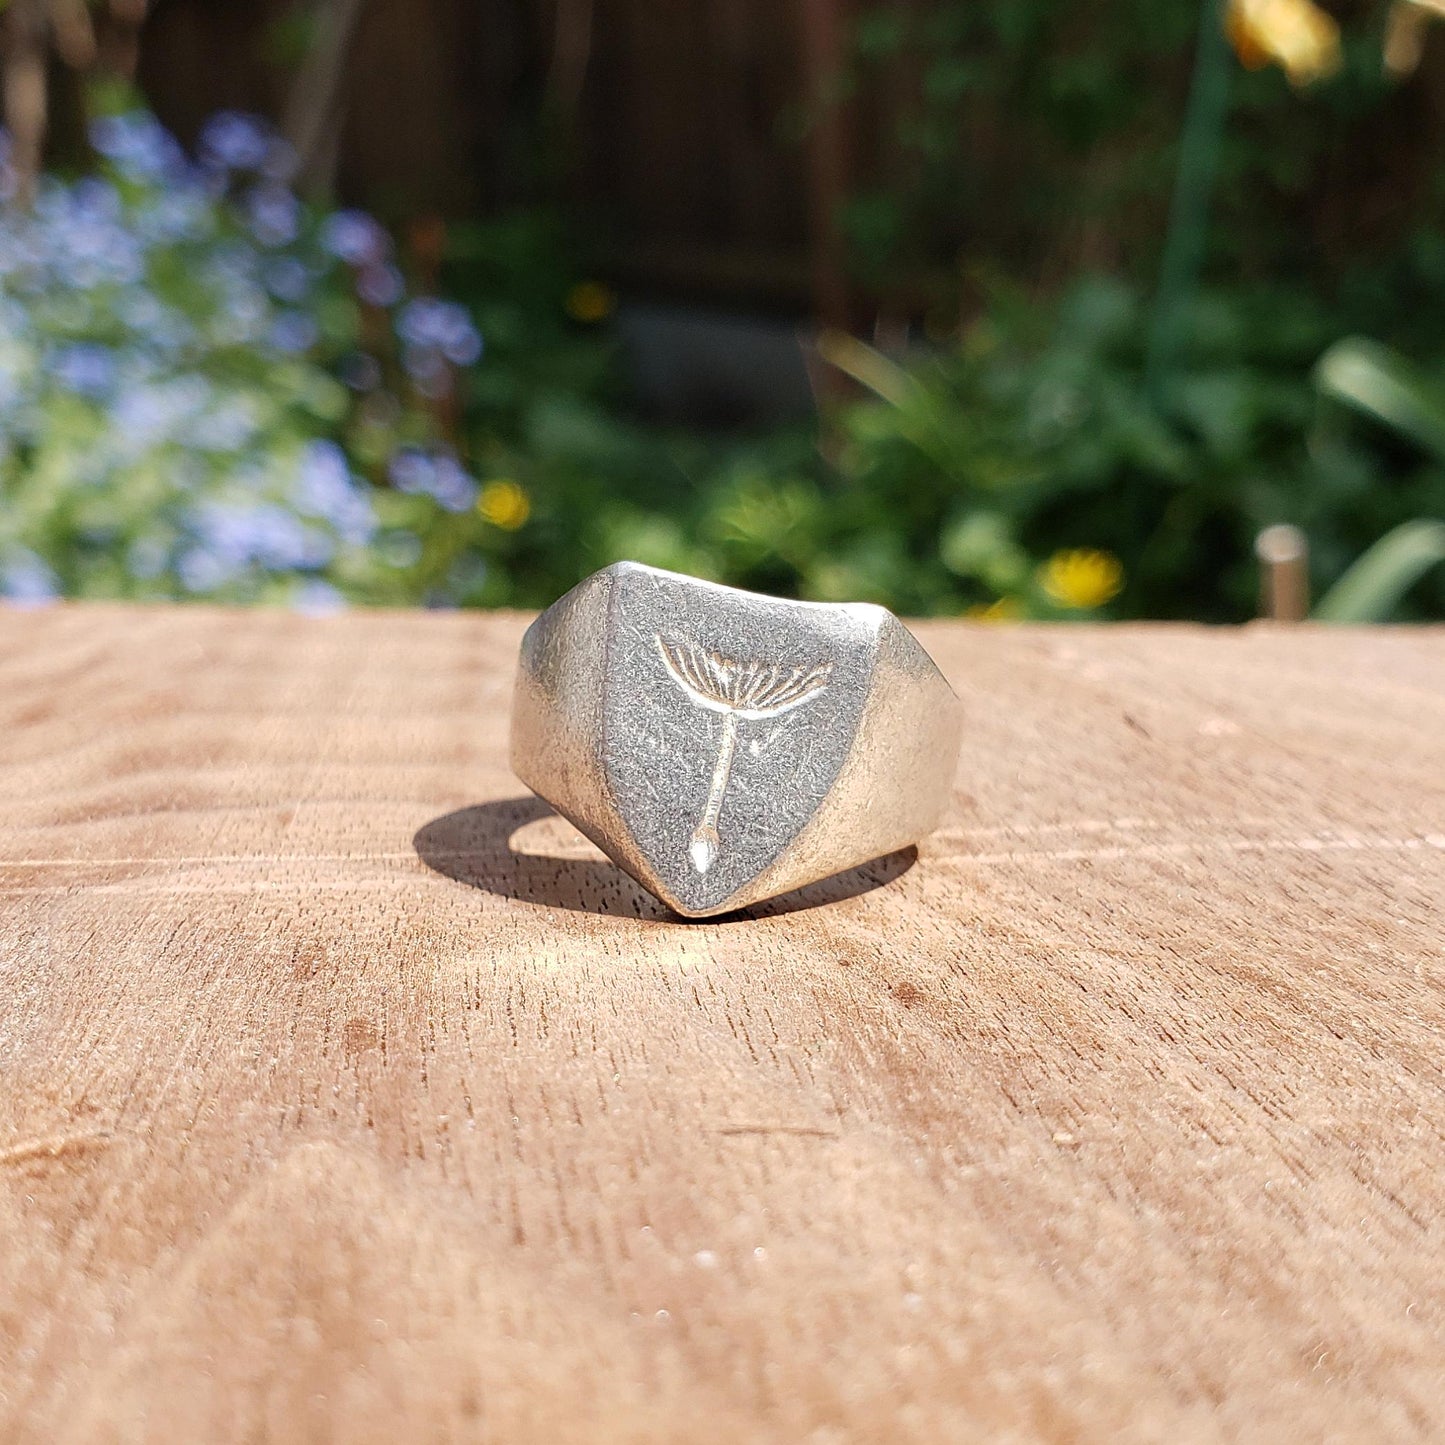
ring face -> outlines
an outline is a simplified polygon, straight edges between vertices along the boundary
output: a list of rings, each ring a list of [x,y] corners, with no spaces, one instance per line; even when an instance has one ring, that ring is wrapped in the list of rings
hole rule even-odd
[[[681,914],[704,917],[790,890],[911,843],[931,829],[950,789],[958,741],[957,701],[921,647],[886,610],[864,604],[824,605],[768,598],[624,562],[594,575],[541,615],[524,637],[513,720],[513,766],[523,780],[591,836],[616,862]]]
[[[620,644],[610,650],[603,709],[603,764],[618,810],[667,891],[694,912],[712,911],[769,866],[815,813],[837,776],[863,708],[869,675],[869,621],[838,609],[819,612],[666,576],[626,572],[617,578],[614,611]]]

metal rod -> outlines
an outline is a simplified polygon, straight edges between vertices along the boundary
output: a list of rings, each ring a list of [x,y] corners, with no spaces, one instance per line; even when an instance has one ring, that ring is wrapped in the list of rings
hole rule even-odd
[[[1309,551],[1307,538],[1299,528],[1288,524],[1279,524],[1264,528],[1255,541],[1255,552],[1261,566],[1261,615],[1274,621],[1297,622],[1308,616],[1310,596],[1308,567]]]

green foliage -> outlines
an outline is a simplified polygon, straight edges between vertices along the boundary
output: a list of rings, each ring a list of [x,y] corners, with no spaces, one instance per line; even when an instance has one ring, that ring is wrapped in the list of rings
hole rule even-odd
[[[105,115],[93,126],[99,173],[73,181],[45,177],[34,207],[21,205],[0,143],[0,596],[202,597],[235,602],[286,601],[318,610],[348,602],[439,605],[530,600],[555,586],[580,559],[568,496],[604,454],[606,353],[564,315],[567,282],[550,229],[532,221],[503,223],[459,237],[457,265],[477,270],[476,314],[487,328],[488,360],[473,316],[459,304],[409,292],[390,238],[369,215],[304,206],[273,177],[285,164],[284,144],[251,118],[223,114],[206,127],[193,159],[144,112]]]
[[[1192,341],[1166,380],[1158,408],[1148,403],[1140,382],[1145,318],[1142,300],[1117,282],[1094,280],[1076,284],[1053,315],[1000,295],[959,345],[886,380],[848,368],[888,400],[851,408],[842,419],[849,441],[841,462],[854,490],[897,518],[904,572],[892,583],[914,606],[937,611],[1007,595],[1021,611],[1038,614],[1037,594],[1019,586],[1027,558],[1040,559],[1059,548],[1100,548],[1122,558],[1127,581],[1114,607],[1118,615],[1229,620],[1251,616],[1258,588],[1250,556],[1252,539],[1264,525],[1289,520],[1311,539],[1317,583],[1328,584],[1376,538],[1411,518],[1445,511],[1445,474],[1434,443],[1445,431],[1445,408],[1427,403],[1430,387],[1398,360],[1391,361],[1391,389],[1366,387],[1361,342],[1327,351],[1339,315],[1296,292],[1263,289],[1205,293],[1195,300],[1185,331]],[[1414,593],[1419,615],[1445,613],[1445,590],[1436,583]],[[1389,431],[1340,407],[1341,389],[1352,378],[1357,410],[1387,413]],[[1400,424],[1404,397],[1411,399],[1408,430]],[[1310,363],[1324,351],[1316,390]]]
[[[325,609],[347,596],[372,601],[410,601],[425,587],[431,538],[444,518],[471,507],[477,487],[440,436],[433,413],[450,375],[448,353],[468,358],[480,343],[464,314],[427,300],[408,299],[382,228],[359,212],[319,213],[303,206],[273,178],[281,143],[244,116],[220,116],[208,127],[194,161],[145,113],[130,112],[101,117],[93,129],[101,173],[72,182],[46,177],[32,207],[15,199],[16,179],[0,157],[0,575],[0,593],[24,602],[55,594],[128,597],[203,596],[232,601],[285,600]]]
[[[1339,579],[1317,606],[1314,615],[1318,620],[1347,623],[1379,622],[1389,620],[1412,585],[1436,565],[1445,560],[1445,522],[1418,520],[1402,524],[1377,542]]]
[[[891,117],[845,216],[860,275],[888,295],[897,275],[936,275],[939,286],[955,293],[979,268],[1030,283],[1104,264],[1152,285],[1178,153],[1201,0],[1126,0],[1063,8],[1052,0],[945,0],[924,7],[873,6],[861,15],[855,33],[854,85],[865,113]],[[1432,199],[1419,167],[1434,159],[1426,147],[1402,148],[1401,137],[1417,127],[1411,93],[1382,74],[1379,24],[1357,14],[1346,17],[1342,70],[1306,90],[1293,89],[1277,67],[1248,73],[1230,56],[1230,119],[1222,140],[1208,251],[1218,274],[1335,280],[1365,248],[1387,248],[1428,215]],[[1349,206],[1322,206],[1321,177],[1347,178],[1354,199],[1379,198],[1368,219]]]
[[[1445,463],[1445,395],[1430,387],[1401,356],[1373,341],[1351,336],[1335,344],[1322,356],[1315,370],[1316,384],[1321,395],[1370,417]]]
[[[824,338],[822,355],[857,388],[813,427],[728,439],[660,429],[632,419],[605,323],[611,295],[584,282],[561,229],[535,216],[452,230],[438,285],[462,304],[409,294],[389,239],[369,217],[307,209],[266,176],[270,139],[232,118],[209,130],[194,164],[147,119],[115,119],[99,133],[109,167],[103,180],[46,181],[34,212],[7,205],[0,228],[0,592],[23,601],[70,595],[455,605],[543,605],[595,568],[624,556],[760,590],[825,600],[872,599],[909,614],[1248,618],[1256,606],[1252,538],[1268,523],[1291,521],[1310,537],[1316,586],[1325,587],[1387,535],[1322,607],[1328,615],[1445,616],[1445,569],[1427,570],[1439,530],[1402,523],[1445,514],[1445,394],[1433,369],[1404,358],[1438,356],[1438,297],[1445,292],[1445,244],[1427,230],[1394,261],[1343,275],[1327,302],[1302,285],[1207,288],[1182,305],[1176,351],[1153,393],[1142,384],[1149,309],[1139,287],[1086,277],[1049,302],[1000,281],[977,281],[976,317],[949,343],[890,357],[844,335]]]
[[[793,437],[714,458],[697,485],[634,500],[587,565],[628,553],[743,585],[820,599],[867,598],[910,612],[1054,617],[1080,614],[1242,620],[1254,614],[1258,587],[1251,542],[1262,527],[1285,520],[1304,528],[1312,543],[1317,584],[1327,585],[1379,536],[1411,518],[1445,509],[1445,474],[1420,438],[1431,435],[1419,420],[1411,437],[1345,410],[1328,382],[1344,374],[1332,342],[1335,315],[1297,292],[1260,289],[1198,296],[1187,318],[1189,343],[1153,405],[1141,385],[1147,313],[1141,298],[1116,281],[1093,279],[1078,283],[1056,307],[1042,307],[1001,290],[958,344],[899,362],[845,336],[824,338],[823,354],[865,390],[828,418],[826,460]],[[1413,616],[1445,613],[1445,593],[1436,581],[1413,590]],[[1327,351],[1317,390],[1310,368]],[[707,466],[693,442],[692,463]]]

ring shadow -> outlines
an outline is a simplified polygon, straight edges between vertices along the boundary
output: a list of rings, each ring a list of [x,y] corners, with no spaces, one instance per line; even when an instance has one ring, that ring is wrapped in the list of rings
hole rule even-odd
[[[891,882],[912,868],[918,852],[911,846],[767,901],[704,920],[683,919],[609,861],[522,852],[511,846],[514,835],[528,824],[555,815],[553,808],[535,796],[494,801],[460,809],[433,819],[416,832],[412,843],[420,859],[432,870],[457,882],[521,902],[599,915],[675,923],[734,921],[775,917],[863,895]]]

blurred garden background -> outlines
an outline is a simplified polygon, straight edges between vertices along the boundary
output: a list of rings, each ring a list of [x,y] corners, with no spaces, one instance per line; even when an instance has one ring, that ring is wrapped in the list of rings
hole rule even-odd
[[[1316,615],[1344,620],[1445,618],[1445,0],[677,0],[2,0],[0,21],[0,595],[33,606],[58,596],[275,603],[320,613],[349,605],[540,606],[595,568],[623,556],[785,596],[879,601],[912,616],[1248,619],[1260,609],[1259,533],[1304,540]]]

